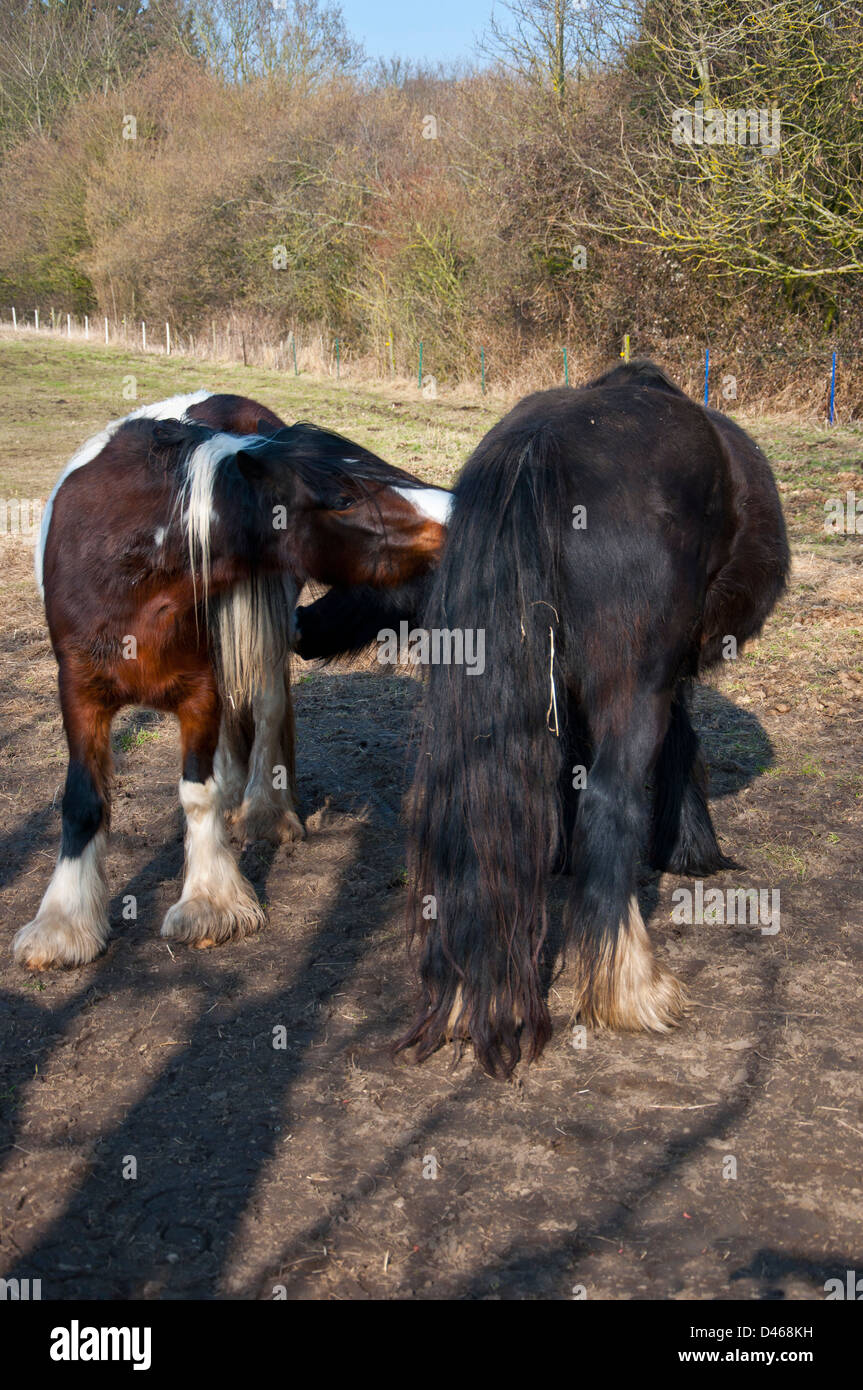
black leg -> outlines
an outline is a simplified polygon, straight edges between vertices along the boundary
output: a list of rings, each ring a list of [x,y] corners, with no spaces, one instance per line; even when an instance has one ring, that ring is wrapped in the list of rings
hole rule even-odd
[[[647,817],[645,783],[666,731],[670,695],[643,691],[632,697],[621,695],[597,709],[591,722],[596,750],[579,803],[574,838],[572,896],[565,914],[565,928],[573,943],[580,989],[576,1008],[583,1022],[597,1027],[666,1031],[685,1010],[685,997],[678,981],[656,963],[638,904],[636,886],[637,864]]]
[[[669,725],[655,769],[650,861],[652,867],[682,875],[703,876],[738,865],[720,851],[711,819],[707,799],[707,775],[697,736],[691,722],[686,704],[686,691],[680,688],[673,699]]]

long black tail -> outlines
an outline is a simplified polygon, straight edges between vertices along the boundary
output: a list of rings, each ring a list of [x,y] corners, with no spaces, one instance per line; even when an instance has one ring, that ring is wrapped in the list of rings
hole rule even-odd
[[[483,1066],[492,1074],[507,1075],[520,1059],[522,1040],[529,1058],[539,1055],[552,1029],[541,987],[539,963],[546,927],[546,880],[559,843],[558,787],[563,741],[555,732],[564,704],[565,665],[559,599],[561,555],[568,514],[558,442],[552,431],[533,422],[520,432],[492,430],[466,465],[456,489],[448,542],[425,615],[425,627],[473,636],[475,653],[484,641],[485,666],[431,664],[415,779],[409,799],[410,929],[422,941],[420,1011],[414,1026],[398,1045],[422,1060],[448,1038],[470,1039]]]

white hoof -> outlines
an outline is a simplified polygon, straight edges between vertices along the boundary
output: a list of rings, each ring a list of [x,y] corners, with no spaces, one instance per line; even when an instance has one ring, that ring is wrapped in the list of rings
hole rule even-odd
[[[108,893],[103,870],[105,834],[101,831],[89,842],[80,856],[69,858],[61,855],[35,918],[19,930],[13,940],[13,957],[17,963],[34,970],[44,970],[54,966],[78,966],[94,960],[104,949],[109,931],[107,909]]]
[[[162,937],[188,943],[200,949],[240,939],[257,931],[265,920],[264,912],[249,888],[241,890],[232,900],[216,902],[202,894],[193,895],[174,904],[166,914],[161,930]]]
[[[93,961],[104,949],[108,934],[108,922],[94,924],[74,920],[54,905],[40,910],[38,916],[19,930],[12,941],[13,956],[16,963],[32,970],[41,971],[56,966],[74,967]]]

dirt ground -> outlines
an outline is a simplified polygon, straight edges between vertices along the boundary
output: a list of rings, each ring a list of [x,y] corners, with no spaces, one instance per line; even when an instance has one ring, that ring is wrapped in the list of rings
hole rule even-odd
[[[542,1060],[503,1085],[441,1052],[420,1069],[392,1060],[388,1047],[410,1018],[413,983],[402,940],[406,853],[399,818],[419,683],[376,670],[296,671],[299,779],[309,838],[290,852],[245,852],[242,863],[269,908],[267,929],[243,943],[205,952],[167,945],[157,934],[162,915],[178,894],[182,860],[177,731],[170,720],[130,710],[115,725],[116,780],[110,861],[112,939],[103,958],[79,970],[32,976],[10,964],[13,932],[34,914],[56,858],[65,757],[50,647],[26,547],[8,542],[0,550],[0,1276],[41,1278],[43,1298],[433,1299],[823,1299],[825,1280],[863,1269],[863,1088],[859,1069],[863,1030],[863,542],[855,536],[827,544],[820,523],[823,499],[863,485],[863,434],[757,421],[753,429],[775,460],[796,546],[793,587],[761,639],[696,700],[711,771],[714,821],[724,848],[744,865],[708,885],[781,890],[781,928],[674,923],[671,893],[691,882],[644,874],[643,903],[659,957],[684,980],[696,1003],[689,1020],[666,1038],[572,1032],[572,982],[564,972],[551,991],[555,1036]],[[85,408],[63,389],[64,427],[44,441],[28,412],[53,386],[36,372],[13,404],[0,439],[3,487],[37,490],[95,424],[124,411],[93,395]],[[447,478],[492,409],[462,418],[419,402],[398,407],[394,432],[417,429],[396,462],[428,449]],[[345,399],[336,420],[321,389],[320,423],[373,422],[393,408],[385,396]],[[255,394],[279,409],[277,383],[256,382]],[[126,895],[136,898],[137,918],[123,917]],[[227,370],[216,384],[230,390],[238,374]]]

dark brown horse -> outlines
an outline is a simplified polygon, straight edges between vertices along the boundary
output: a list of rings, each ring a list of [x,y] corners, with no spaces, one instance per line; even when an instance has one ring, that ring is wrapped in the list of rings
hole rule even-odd
[[[270,411],[242,398],[197,394],[139,410],[90,441],[72,458],[47,506],[37,564],[59,676],[60,699],[69,752],[60,859],[36,917],[14,938],[15,959],[32,968],[88,962],[104,947],[109,927],[103,861],[110,814],[110,725],[115,712],[131,703],[177,714],[183,743],[180,796],[186,815],[186,872],[182,895],[164,919],[162,935],[204,946],[256,929],[263,914],[228,845],[222,812],[240,799],[251,834],[301,832],[292,800],[292,736],[285,662],[297,594],[307,578],[338,585],[401,586],[436,563],[444,532],[423,502],[424,484],[349,441],[309,425],[286,426]]]
[[[789,555],[781,509],[768,463],[740,427],[690,401],[653,364],[637,362],[579,390],[550,390],[527,397],[483,438],[456,483],[446,546],[423,617],[425,628],[485,632],[485,669],[481,677],[457,664],[431,665],[410,812],[411,925],[422,943],[420,1010],[403,1043],[421,1060],[448,1038],[471,1041],[488,1071],[508,1075],[522,1054],[537,1057],[552,1031],[543,982],[548,979],[546,881],[552,866],[566,859],[573,875],[563,926],[574,956],[578,1016],[594,1027],[665,1031],[686,1008],[682,985],[655,959],[637,901],[636,870],[640,849],[649,844],[657,866],[701,874],[728,864],[718,847],[708,812],[698,746],[686,709],[689,683],[758,632],[785,585]],[[653,779],[653,806],[644,788]]]
[[[575,946],[583,1021],[609,1027],[666,1029],[683,1010],[683,990],[653,957],[635,895],[635,861],[643,844],[655,868],[702,876],[731,865],[717,842],[708,807],[706,771],[688,708],[691,681],[758,632],[785,585],[789,556],[780,502],[769,464],[754,441],[728,417],[695,404],[654,363],[638,360],[578,388],[529,396],[482,440],[455,487],[441,571],[388,590],[335,588],[298,612],[297,651],[308,658],[358,649],[398,625],[485,633],[486,668],[481,677],[458,665],[432,665],[410,814],[411,927],[422,943],[422,1009],[405,1043],[424,1058],[448,1036],[472,1040],[483,1065],[498,1074],[510,1071],[522,1049],[537,1056],[551,1031],[540,969],[546,939],[545,878],[552,868],[567,868],[574,879],[564,927]]]

